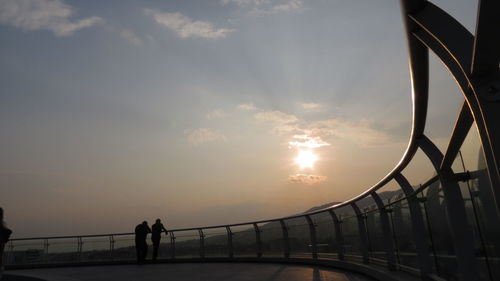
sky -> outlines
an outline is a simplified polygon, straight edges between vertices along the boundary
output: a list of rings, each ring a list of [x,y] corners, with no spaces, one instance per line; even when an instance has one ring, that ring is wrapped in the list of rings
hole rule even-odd
[[[411,126],[411,95],[406,44],[399,2],[394,0],[347,1],[341,0],[222,0],[144,1],[0,0],[0,204],[5,210],[5,221],[18,237],[131,232],[138,222],[162,218],[168,228],[192,227],[266,219],[298,213],[320,204],[348,200],[375,184],[397,164],[406,148]],[[438,60],[431,54],[430,101],[426,133],[441,149],[445,148],[463,98],[453,80]],[[477,1],[435,1],[473,33]],[[432,175],[432,168],[420,151],[413,162],[404,172],[412,184],[417,185]],[[384,190],[396,188],[392,182]]]

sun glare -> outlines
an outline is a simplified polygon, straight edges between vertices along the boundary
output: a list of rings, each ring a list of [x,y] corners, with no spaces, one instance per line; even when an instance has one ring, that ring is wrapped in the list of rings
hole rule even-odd
[[[299,150],[297,157],[295,158],[295,162],[299,165],[301,169],[308,168],[313,168],[316,161],[317,161],[318,157],[310,150]]]

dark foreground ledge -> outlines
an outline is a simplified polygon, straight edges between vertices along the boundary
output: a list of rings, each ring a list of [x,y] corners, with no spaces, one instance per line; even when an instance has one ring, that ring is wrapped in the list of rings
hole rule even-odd
[[[330,263],[318,264],[318,260],[313,264],[305,260],[295,259],[292,263],[290,259],[285,263],[278,260],[265,262],[242,262],[225,262],[189,261],[163,262],[156,264],[144,264],[140,265],[129,263],[98,265],[73,266],[45,267],[26,269],[8,270],[9,274],[40,278],[49,281],[62,281],[66,280],[83,281],[126,280],[161,281],[167,280],[186,281],[196,280],[211,281],[334,281],[373,281],[377,280],[392,281],[412,281],[416,279],[406,274],[402,275],[394,272],[375,271],[371,268],[361,266],[354,268],[351,263],[348,267],[334,266]],[[38,281],[41,279],[7,279],[6,280]]]
[[[42,279],[34,277],[18,275],[6,274],[5,273],[1,279],[1,281],[47,281],[44,279]]]

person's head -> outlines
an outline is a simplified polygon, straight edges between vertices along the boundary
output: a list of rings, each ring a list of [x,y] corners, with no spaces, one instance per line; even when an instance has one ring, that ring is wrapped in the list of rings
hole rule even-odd
[[[158,219],[156,219],[156,223],[161,223],[161,221],[158,217]]]
[[[148,225],[147,221],[143,221],[142,224],[147,226]]]

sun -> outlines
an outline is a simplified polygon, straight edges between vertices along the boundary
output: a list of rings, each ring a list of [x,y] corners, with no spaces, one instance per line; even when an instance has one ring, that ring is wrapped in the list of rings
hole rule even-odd
[[[318,157],[310,150],[299,150],[298,153],[297,157],[295,158],[295,162],[299,165],[301,169],[309,168],[313,168],[315,163],[318,159]]]

